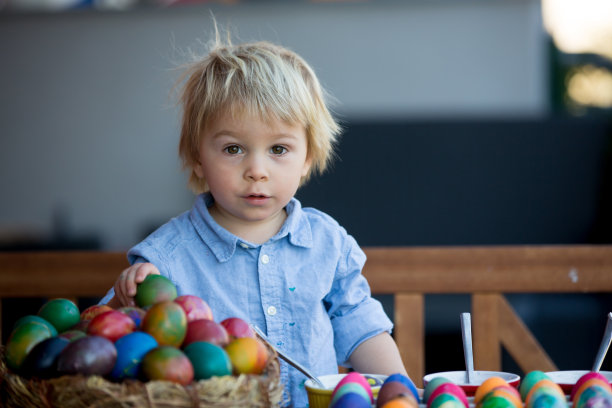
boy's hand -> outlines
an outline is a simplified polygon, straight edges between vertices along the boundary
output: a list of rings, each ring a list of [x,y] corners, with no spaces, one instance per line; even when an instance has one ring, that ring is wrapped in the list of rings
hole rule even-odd
[[[136,295],[137,285],[144,280],[147,275],[160,273],[156,266],[150,263],[136,263],[123,271],[117,279],[114,285],[115,296],[114,299],[119,302],[120,306],[135,306],[134,297]]]

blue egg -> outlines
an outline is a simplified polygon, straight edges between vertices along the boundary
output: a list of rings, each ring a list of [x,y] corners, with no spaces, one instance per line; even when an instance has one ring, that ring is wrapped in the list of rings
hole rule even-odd
[[[383,384],[393,381],[399,382],[405,385],[410,390],[417,402],[421,402],[418,390],[415,385],[409,377],[400,373],[396,373],[391,375],[387,378]]]
[[[136,378],[139,373],[140,364],[145,354],[149,351],[158,346],[157,341],[150,334],[143,332],[132,332],[118,339],[115,343],[115,347],[117,350],[117,357],[116,362],[109,376],[115,380],[121,380],[125,378]]]
[[[349,382],[340,386],[338,389],[334,391],[333,396],[330,403],[330,406],[334,406],[335,402],[340,399],[344,395],[350,393],[360,394],[366,400],[370,401],[370,396],[366,390],[361,384],[353,382]]]
[[[331,408],[371,408],[370,399],[365,399],[361,394],[349,392],[343,395],[338,399],[337,399],[333,405],[330,405]]]

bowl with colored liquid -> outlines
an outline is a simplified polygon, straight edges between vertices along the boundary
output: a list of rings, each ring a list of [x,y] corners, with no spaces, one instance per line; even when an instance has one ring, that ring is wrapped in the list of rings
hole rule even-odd
[[[560,386],[563,391],[566,395],[570,395],[572,389],[578,380],[583,376],[591,372],[587,370],[564,370],[562,371],[553,371],[545,373],[551,380]],[[599,371],[598,373],[604,376],[612,386],[612,371]]]
[[[332,400],[332,394],[337,385],[347,377],[347,373],[341,374],[333,374],[316,377],[323,383],[323,387],[317,386],[313,381],[309,379],[305,381],[304,385],[307,392],[309,404],[309,408],[328,408]],[[370,386],[371,391],[374,399],[376,399],[381,386],[387,377],[386,375],[370,374],[361,374],[365,378]],[[350,389],[353,384],[349,384]]]
[[[424,387],[437,377],[441,377],[457,385],[464,390],[465,394],[469,397],[473,396],[480,385],[486,380],[492,377],[499,377],[506,381],[511,386],[516,388],[519,386],[520,376],[513,373],[493,371],[488,371],[476,370],[474,373],[474,380],[468,384],[466,371],[454,371],[440,372],[428,374],[423,377],[423,383]]]

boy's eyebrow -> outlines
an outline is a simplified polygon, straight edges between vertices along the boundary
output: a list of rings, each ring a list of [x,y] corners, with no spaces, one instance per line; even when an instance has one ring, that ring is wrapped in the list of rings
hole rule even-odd
[[[217,138],[221,136],[227,135],[237,137],[239,137],[241,132],[238,132],[227,129],[221,129],[213,134],[211,138]],[[299,139],[298,135],[294,134],[296,133],[290,133],[281,132],[273,134],[274,138],[282,138]]]

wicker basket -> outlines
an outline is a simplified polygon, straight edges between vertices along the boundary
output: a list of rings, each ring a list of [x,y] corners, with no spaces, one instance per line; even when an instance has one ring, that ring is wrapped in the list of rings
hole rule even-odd
[[[98,376],[66,376],[45,380],[33,379],[29,380],[9,371],[5,364],[4,359],[0,359],[0,406],[9,407],[60,407],[64,408],[83,407],[109,408],[114,407],[188,408],[203,407],[219,408],[238,407],[260,407],[265,408],[278,406],[282,403],[283,391],[280,381],[280,366],[277,354],[269,348],[270,358],[263,375],[247,375],[216,377],[207,380],[195,381],[187,387],[166,381],[154,381],[144,382],[130,380],[119,383],[112,382]]]

